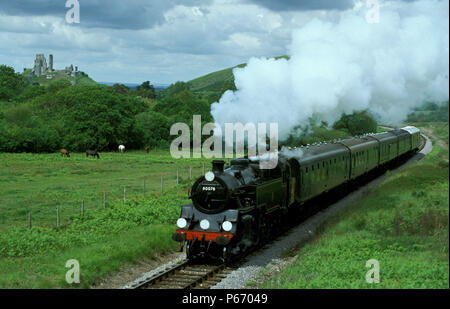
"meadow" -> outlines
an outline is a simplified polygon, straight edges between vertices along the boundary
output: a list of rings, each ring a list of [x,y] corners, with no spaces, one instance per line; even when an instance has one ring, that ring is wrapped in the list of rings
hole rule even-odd
[[[171,238],[182,205],[189,203],[188,192],[192,182],[205,170],[210,169],[210,162],[203,159],[173,159],[167,150],[154,150],[148,154],[142,151],[119,153],[100,153],[101,159],[86,158],[84,153],[72,153],[69,159],[58,154],[0,154],[0,194],[2,201],[0,208],[0,288],[30,288],[89,287],[98,279],[141,259],[153,257],[176,250],[177,244]],[[81,284],[68,285],[65,280],[65,262],[70,259],[78,259],[81,267]],[[60,208],[60,227],[56,227],[56,207]],[[28,214],[32,213],[32,228],[28,229]],[[103,192],[107,192],[106,208],[103,207]],[[83,199],[85,206],[83,216],[80,207]],[[124,200],[124,184],[126,188],[126,200]],[[161,176],[164,188],[161,192]],[[179,184],[176,174],[179,170]],[[192,167],[192,180],[189,174]],[[146,188],[144,196],[144,178]]]
[[[363,199],[356,202],[342,212],[326,221],[316,233],[313,241],[286,254],[295,257],[293,264],[259,286],[263,288],[297,289],[311,288],[449,288],[449,163],[448,140],[449,130],[448,123],[422,123],[417,125],[432,133],[433,151],[421,161],[389,177],[378,187],[371,190]],[[367,284],[365,277],[369,270],[365,263],[370,259],[377,259],[380,265],[380,283]]]
[[[106,195],[106,205],[123,197],[125,185],[127,198],[144,195],[144,180],[146,193],[161,193],[161,177],[163,177],[163,185],[166,189],[176,185],[176,174],[178,168],[180,183],[190,178],[190,170],[192,166],[192,177],[201,175],[204,163],[205,168],[209,168],[210,162],[197,159],[173,159],[166,150],[154,150],[148,154],[142,151],[127,152],[123,154],[115,152],[100,153],[101,160],[92,157],[86,158],[85,153],[71,153],[70,158],[64,157],[58,153],[46,154],[34,154],[28,153],[16,154],[0,153],[0,194],[1,198],[0,211],[0,232],[5,232],[12,227],[24,227],[28,225],[28,216],[31,211],[33,226],[52,227],[56,224],[56,207],[60,207],[61,223],[65,222],[66,218],[81,212],[81,204],[84,199],[86,212],[103,207],[104,191]]]
[[[142,151],[100,153],[101,159],[86,158],[84,153],[72,153],[70,159],[57,154],[14,154],[0,153],[0,265],[0,288],[88,288],[98,280],[140,260],[176,251],[179,245],[171,239],[180,210],[180,206],[189,202],[188,191],[193,181],[202,174],[203,163],[206,171],[210,169],[210,159],[173,159],[167,150],[153,150],[148,154]],[[441,140],[435,143],[434,151],[423,161],[394,176],[360,203],[326,224],[313,243],[301,249],[298,266],[267,283],[264,287],[275,288],[346,287],[366,287],[361,276],[367,270],[359,264],[367,256],[391,261],[382,268],[382,277],[396,275],[396,284],[380,284],[379,287],[439,287],[448,285],[448,124],[435,124],[430,128]],[[65,280],[65,262],[70,259],[78,259],[81,267],[81,283],[69,285]],[[56,228],[56,207],[60,208],[61,226]],[[28,214],[32,213],[32,229],[28,228]],[[106,209],[103,208],[103,192],[107,195]],[[85,203],[84,215],[79,211],[83,199]],[[164,176],[164,189],[161,193],[161,176]],[[176,183],[176,170],[179,170],[179,184]],[[126,202],[122,197],[126,185]],[[402,279],[408,276],[412,278],[406,282]],[[192,166],[192,180],[188,175]],[[147,187],[144,195],[144,178]],[[416,271],[413,267],[420,267],[421,271]],[[443,141],[447,148],[440,146]]]

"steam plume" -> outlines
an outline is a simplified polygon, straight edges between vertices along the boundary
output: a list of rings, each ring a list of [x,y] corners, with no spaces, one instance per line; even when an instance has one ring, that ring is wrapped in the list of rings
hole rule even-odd
[[[291,44],[288,48],[290,60],[280,60],[251,58],[245,68],[235,68],[234,73],[237,92],[227,91],[221,98],[219,102],[212,105],[212,114],[216,122],[222,125],[226,122],[267,122],[279,122],[279,139],[285,139],[293,127],[306,123],[309,117],[316,115],[331,124],[340,118],[341,113],[351,113],[356,110],[369,109],[387,123],[396,124],[405,119],[408,113],[428,100],[438,102],[448,101],[449,95],[449,1],[423,0],[408,3],[399,1],[381,3],[380,12],[380,22],[376,24],[366,22],[367,7],[363,7],[344,13],[337,22],[315,19],[300,29],[293,32]]]

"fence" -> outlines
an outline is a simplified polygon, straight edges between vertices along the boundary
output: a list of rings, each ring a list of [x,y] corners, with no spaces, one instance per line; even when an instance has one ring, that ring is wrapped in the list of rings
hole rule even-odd
[[[59,203],[55,210],[54,221],[47,215],[30,212],[27,215],[27,226],[30,230],[38,222],[39,226],[48,227],[55,227],[59,228],[65,224],[65,220],[76,215],[83,216],[90,211],[101,209],[106,210],[109,203],[121,201],[125,203],[132,197],[139,197],[157,193],[162,193],[187,181],[191,181],[204,174],[206,170],[206,162],[199,165],[192,165],[188,167],[180,168],[175,168],[172,173],[162,173],[138,179],[132,178],[123,178],[123,184],[118,188],[108,188],[103,190],[99,190],[95,197],[87,197],[80,199],[79,203],[71,203],[69,204],[64,201],[58,201]]]

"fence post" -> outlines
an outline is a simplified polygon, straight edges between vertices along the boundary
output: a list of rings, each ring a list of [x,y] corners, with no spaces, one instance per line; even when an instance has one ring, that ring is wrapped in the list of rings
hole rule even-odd
[[[28,218],[28,226],[30,230],[32,227],[32,215],[30,211]]]
[[[106,209],[106,193],[104,190],[103,199],[103,208]]]
[[[163,176],[161,176],[161,192],[163,192],[164,187],[164,183]]]
[[[192,179],[192,166],[190,166],[189,169],[189,177],[191,181]]]
[[[57,210],[57,228],[59,228],[60,224],[60,209],[58,205]]]
[[[205,163],[202,163],[202,175],[205,175]]]
[[[84,208],[85,204],[84,200],[82,200],[81,211],[81,215],[84,216]]]
[[[124,186],[124,193],[123,200],[124,198],[124,203],[126,203],[126,186]]]

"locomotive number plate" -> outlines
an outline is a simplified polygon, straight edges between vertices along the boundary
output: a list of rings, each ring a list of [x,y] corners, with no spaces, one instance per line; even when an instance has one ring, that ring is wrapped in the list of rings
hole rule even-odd
[[[209,186],[206,186],[202,187],[202,190],[205,191],[215,191],[216,189],[215,187]]]

